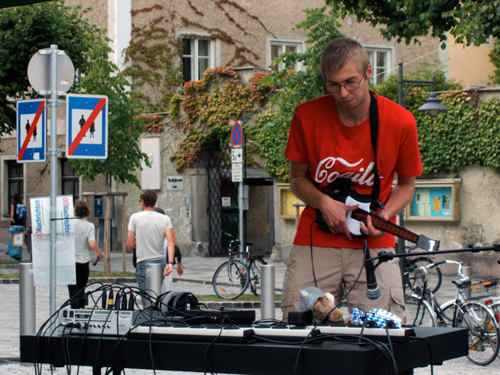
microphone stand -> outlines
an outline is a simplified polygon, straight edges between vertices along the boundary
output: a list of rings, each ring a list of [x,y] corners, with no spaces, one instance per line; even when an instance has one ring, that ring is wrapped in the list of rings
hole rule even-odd
[[[395,253],[383,251],[379,252],[377,257],[372,258],[375,260],[378,260],[378,262],[375,266],[376,269],[381,263],[389,261],[395,258],[406,257],[424,256],[444,254],[452,253],[469,252],[476,253],[484,251],[491,251],[500,252],[500,244],[494,244],[491,246],[483,246],[483,247],[471,245],[470,247],[466,248],[459,249],[441,250],[429,252],[429,251],[416,252],[406,253]]]

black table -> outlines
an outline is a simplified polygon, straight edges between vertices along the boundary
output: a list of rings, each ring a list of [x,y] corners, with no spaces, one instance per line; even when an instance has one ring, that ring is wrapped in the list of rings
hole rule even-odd
[[[300,351],[296,374],[331,374],[333,370],[338,375],[372,374],[388,374],[390,370],[388,361],[381,351],[375,348],[356,344],[325,341],[304,345],[302,351],[298,345],[289,345],[281,343],[216,343],[212,344],[205,342],[151,340],[137,339],[122,339],[106,336],[102,337],[75,335],[63,338],[59,335],[38,337],[34,335],[21,335],[21,362],[32,363],[48,363],[57,367],[69,364],[94,367],[94,374],[100,373],[101,368],[113,368],[116,375],[124,368],[223,373],[285,375],[294,374],[297,357]],[[459,328],[439,328],[415,328],[415,335],[420,339],[413,339],[409,342],[392,343],[395,360],[400,374],[412,374],[414,368],[440,364],[444,361],[463,356],[468,355],[468,330]]]

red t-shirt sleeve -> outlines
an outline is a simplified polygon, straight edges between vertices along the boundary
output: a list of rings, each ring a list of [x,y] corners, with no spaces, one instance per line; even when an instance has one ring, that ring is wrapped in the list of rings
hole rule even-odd
[[[299,163],[305,164],[309,164],[307,153],[305,147],[305,136],[302,122],[299,116],[296,111],[293,117],[290,129],[289,134],[288,142],[285,151],[285,157],[292,161]]]

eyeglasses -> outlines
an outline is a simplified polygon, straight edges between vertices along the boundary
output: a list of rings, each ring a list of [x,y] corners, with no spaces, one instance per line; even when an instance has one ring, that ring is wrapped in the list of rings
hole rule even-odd
[[[141,199],[143,198],[139,199],[139,203],[143,200]]]
[[[342,87],[344,87],[349,91],[353,91],[359,88],[361,81],[365,78],[365,74],[363,74],[363,75],[359,81],[348,81],[343,84],[333,83],[326,86],[327,90],[331,92],[332,93],[336,93],[340,92]]]

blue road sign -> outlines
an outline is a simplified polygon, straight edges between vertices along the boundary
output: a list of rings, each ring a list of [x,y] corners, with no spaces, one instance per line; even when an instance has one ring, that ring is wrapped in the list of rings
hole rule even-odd
[[[66,157],[78,159],[106,159],[108,148],[108,100],[107,96],[82,95],[67,94],[66,99],[67,120],[66,139]]]
[[[240,148],[242,144],[243,138],[243,131],[241,123],[237,120],[233,125],[231,133],[232,144],[234,148]]]
[[[104,219],[104,197],[102,196],[94,196],[94,209],[93,214],[94,218]]]
[[[17,102],[17,156],[17,163],[40,162],[46,162],[46,100],[25,100]]]

